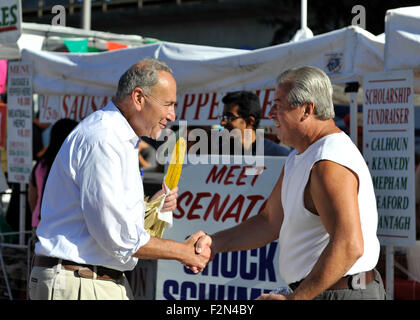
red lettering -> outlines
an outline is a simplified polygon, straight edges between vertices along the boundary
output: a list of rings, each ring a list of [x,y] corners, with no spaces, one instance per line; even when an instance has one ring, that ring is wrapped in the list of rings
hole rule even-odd
[[[234,177],[233,171],[240,168],[240,166],[238,165],[232,165],[232,167],[231,165],[228,173],[225,178],[224,183],[225,185],[229,185],[235,183],[232,181],[227,180]]]
[[[100,97],[102,99],[100,104],[98,108],[98,106],[95,102],[95,98],[98,98],[94,96],[92,96],[91,103],[91,107],[93,112],[97,111],[95,110],[101,109],[106,106],[106,105],[108,101],[108,96]]]
[[[223,177],[227,169],[227,166],[225,165],[221,168],[219,172],[217,172],[218,166],[216,165],[214,165],[209,174],[206,180],[206,183],[207,185],[211,177],[213,183],[215,183],[217,179],[219,179],[217,183],[220,184]]]
[[[368,104],[366,105],[371,104],[370,95],[371,97],[371,90],[367,89],[365,93],[365,103]]]
[[[260,208],[257,214],[260,214],[265,208],[268,200],[267,198]]]
[[[88,106],[90,103],[90,97],[81,96],[81,100],[79,108],[79,117],[78,121],[83,120],[88,114]],[[87,102],[85,104],[85,98],[87,98]]]
[[[213,93],[212,100],[211,102],[209,115],[208,120],[217,120],[217,114],[215,115],[213,115],[215,107],[216,107],[220,104],[219,103],[216,99],[217,99],[217,93]]]
[[[78,96],[75,96],[72,104],[71,109],[69,113],[68,117],[74,120],[77,120],[77,116],[78,102]]]
[[[219,193],[200,192],[194,194],[188,190],[179,196],[178,201],[178,206],[174,214],[174,218],[178,219],[185,218],[189,220],[194,220],[202,218],[206,222],[210,216],[216,221],[219,221],[222,216],[221,222],[224,222],[228,219],[234,219],[236,223],[246,221],[253,212],[256,213],[257,204],[262,203],[257,214],[262,212],[266,204],[267,200],[264,201],[264,196],[258,194],[245,196],[243,195],[238,195],[228,207],[231,197],[228,193],[223,200]],[[204,198],[211,198],[209,204],[203,208],[201,201]],[[248,200],[246,209],[243,213],[246,198]]]
[[[263,200],[264,200],[264,197],[260,195],[250,195],[246,197],[251,201],[242,219],[242,221],[248,220],[247,219],[248,217],[251,212],[258,201]],[[264,202],[263,206],[265,204]]]
[[[184,198],[188,197],[185,204],[188,205],[190,205],[189,204],[193,198],[193,194],[189,191],[186,191],[179,196],[177,200],[177,206],[176,210],[177,210],[181,213],[177,214],[175,210],[173,214],[174,217],[179,219],[183,217],[185,214],[185,212],[181,205]]]
[[[217,193],[215,193],[203,217],[204,220],[206,221],[211,211],[213,210],[213,217],[215,221],[218,221],[230,198],[230,195],[228,195],[222,204],[223,205],[219,208],[220,195]],[[214,211],[213,209],[214,206]]]
[[[243,181],[241,180],[248,177],[249,176],[245,174],[246,169],[248,168],[252,168],[252,166],[243,166],[238,178],[236,182],[236,185],[243,185],[247,183]]]
[[[64,112],[66,119],[68,116],[69,108],[67,104],[67,99],[71,98],[70,97],[70,95],[64,95],[63,100],[63,106]]]
[[[226,219],[230,218],[234,218],[237,223],[239,222],[239,219],[243,205],[245,197],[241,195],[239,195],[234,201],[225,214],[222,219],[222,222],[226,221]],[[234,209],[236,209],[236,212],[233,212]]]
[[[203,206],[199,204],[201,198],[210,197],[211,197],[211,193],[207,192],[200,192],[198,193],[197,193],[196,197],[192,205],[191,206],[189,211],[187,215],[187,219],[190,220],[199,219],[200,217],[200,215],[192,213],[197,209],[202,209],[203,207]]]
[[[206,93],[204,95],[205,99],[202,102],[203,94],[199,94],[198,102],[196,108],[196,110],[194,118],[196,120],[200,119],[199,118],[200,109],[205,106],[207,105],[209,99],[209,95],[210,94]]]
[[[192,106],[195,100],[195,94],[191,94],[191,101],[188,101],[188,99],[190,95],[188,94],[186,94],[184,98],[184,101],[182,113],[180,120],[185,120],[186,118],[185,119],[186,108],[188,108]]]
[[[266,114],[267,107],[271,105],[272,104],[272,100],[270,98],[271,91],[272,92],[276,90],[273,88],[272,88],[270,89],[265,90],[264,100],[263,101],[261,115],[261,119],[268,119],[268,115],[267,117]]]

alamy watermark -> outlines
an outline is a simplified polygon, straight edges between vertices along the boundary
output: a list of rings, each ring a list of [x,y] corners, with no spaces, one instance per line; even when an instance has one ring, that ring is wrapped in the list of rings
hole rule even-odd
[[[352,14],[356,14],[353,18],[351,22],[352,25],[354,26],[358,26],[364,29],[366,29],[366,10],[364,6],[362,5],[356,5],[352,7]]]
[[[56,15],[52,18],[51,24],[54,26],[66,26],[66,10],[64,6],[62,5],[54,5],[51,12]]]
[[[188,129],[187,121],[180,121],[178,133],[170,129],[163,129],[158,141],[167,141],[157,149],[156,160],[159,164],[164,165],[171,162],[171,155],[177,140],[181,137],[186,141],[188,146],[183,163],[194,164],[242,164],[254,166],[254,168],[249,168],[245,174],[249,175],[259,174],[259,168],[264,167],[264,129],[255,129],[255,141],[253,142],[253,129],[246,129],[242,131],[238,129],[228,130],[211,129],[208,131],[201,128]]]

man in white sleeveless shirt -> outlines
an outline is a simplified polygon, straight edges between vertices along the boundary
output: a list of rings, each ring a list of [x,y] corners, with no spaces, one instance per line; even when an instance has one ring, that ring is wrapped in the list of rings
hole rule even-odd
[[[333,90],[329,78],[322,70],[312,67],[302,67],[288,70],[279,76],[270,117],[275,123],[279,139],[294,149],[289,155],[263,212],[232,228],[221,231],[211,236],[202,236],[196,244],[197,253],[210,245],[213,259],[215,253],[258,248],[279,238],[279,267],[281,276],[293,291],[291,294],[263,294],[258,299],[385,299],[385,293],[381,277],[375,269],[379,257],[380,245],[376,235],[378,215],[375,196],[370,174],[364,159],[349,137],[334,124]]]

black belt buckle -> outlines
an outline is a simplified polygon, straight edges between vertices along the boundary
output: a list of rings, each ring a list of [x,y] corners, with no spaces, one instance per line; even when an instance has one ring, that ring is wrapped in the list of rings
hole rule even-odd
[[[361,290],[366,289],[366,272],[362,272],[357,274],[349,276],[349,287],[354,290]]]

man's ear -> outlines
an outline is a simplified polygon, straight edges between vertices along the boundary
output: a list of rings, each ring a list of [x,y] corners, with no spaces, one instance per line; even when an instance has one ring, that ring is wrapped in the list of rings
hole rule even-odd
[[[137,87],[131,92],[131,99],[134,104],[139,111],[140,111],[144,103],[144,99],[145,99],[143,90],[141,88]]]
[[[251,116],[248,117],[246,121],[246,122],[249,127],[250,125],[252,129],[253,128],[255,123],[255,117],[251,115]]]
[[[305,102],[303,106],[303,115],[302,120],[308,119],[309,115],[315,115],[315,111],[313,102]]]

